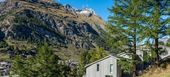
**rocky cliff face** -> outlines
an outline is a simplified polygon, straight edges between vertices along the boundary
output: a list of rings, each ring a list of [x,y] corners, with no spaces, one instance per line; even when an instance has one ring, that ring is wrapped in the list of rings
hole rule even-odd
[[[104,45],[104,41],[105,41],[101,35],[102,31],[104,31],[104,26],[105,24],[99,16],[93,15],[88,16],[77,13],[75,9],[71,8],[71,6],[64,6],[58,3],[50,2],[53,0],[50,0],[46,2],[43,1],[45,0],[6,0],[5,2],[0,4],[3,7],[0,7],[0,40],[5,40],[8,44],[9,45],[13,46],[17,45],[18,46],[22,45],[28,47],[30,44],[30,48],[31,47],[41,42],[46,41],[50,43],[51,45],[59,47],[67,47],[71,45],[77,48],[84,48],[88,49],[96,46],[97,45]]]

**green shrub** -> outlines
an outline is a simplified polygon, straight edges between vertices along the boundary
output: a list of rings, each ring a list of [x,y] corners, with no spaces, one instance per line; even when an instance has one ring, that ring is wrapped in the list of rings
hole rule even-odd
[[[4,41],[0,41],[0,48],[4,48],[8,46],[8,44]]]

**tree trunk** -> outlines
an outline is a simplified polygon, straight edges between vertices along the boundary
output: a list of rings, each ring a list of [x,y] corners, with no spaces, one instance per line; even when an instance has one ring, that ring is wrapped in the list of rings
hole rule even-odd
[[[133,77],[136,77],[136,62],[133,66]]]
[[[133,45],[134,49],[133,50],[133,54],[132,58],[133,62],[133,77],[136,77],[136,67],[137,61],[136,63],[137,59],[136,50],[137,49],[136,42],[136,33],[134,35],[133,41],[134,39]],[[135,30],[134,28],[134,32],[136,32],[136,28]]]
[[[160,65],[159,64],[159,45],[158,41],[159,37],[158,39],[159,30],[158,32],[159,29],[157,29],[156,34],[155,43],[154,48],[155,46],[156,59],[155,58],[156,66]],[[160,5],[160,0],[156,0],[157,4],[156,7],[159,15],[160,13],[161,15],[160,10],[161,8],[160,7],[161,3]],[[158,17],[157,21],[157,25],[160,25],[160,19]]]
[[[157,51],[159,51],[158,38],[155,38],[155,43],[154,47],[155,47],[156,59],[155,58],[156,66],[160,65],[159,64],[159,52]]]
[[[136,55],[136,42],[134,45],[133,58],[133,62],[134,60],[133,65],[133,77],[136,77],[136,60],[137,62]]]

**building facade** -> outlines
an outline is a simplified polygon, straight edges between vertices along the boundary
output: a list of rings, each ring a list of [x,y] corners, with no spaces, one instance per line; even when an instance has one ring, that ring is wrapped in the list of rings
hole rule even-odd
[[[119,66],[118,65],[117,59],[118,60],[116,57],[109,55],[111,56],[108,56],[99,60],[96,61],[87,65],[86,66],[86,73],[85,77],[121,77],[121,70]]]

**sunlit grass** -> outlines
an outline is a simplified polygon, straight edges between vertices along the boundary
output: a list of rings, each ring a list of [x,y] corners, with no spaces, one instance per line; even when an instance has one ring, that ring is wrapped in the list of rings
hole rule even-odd
[[[139,77],[170,77],[170,65],[168,65],[166,69],[157,68],[156,70],[156,68],[152,68],[144,74],[141,76]]]

